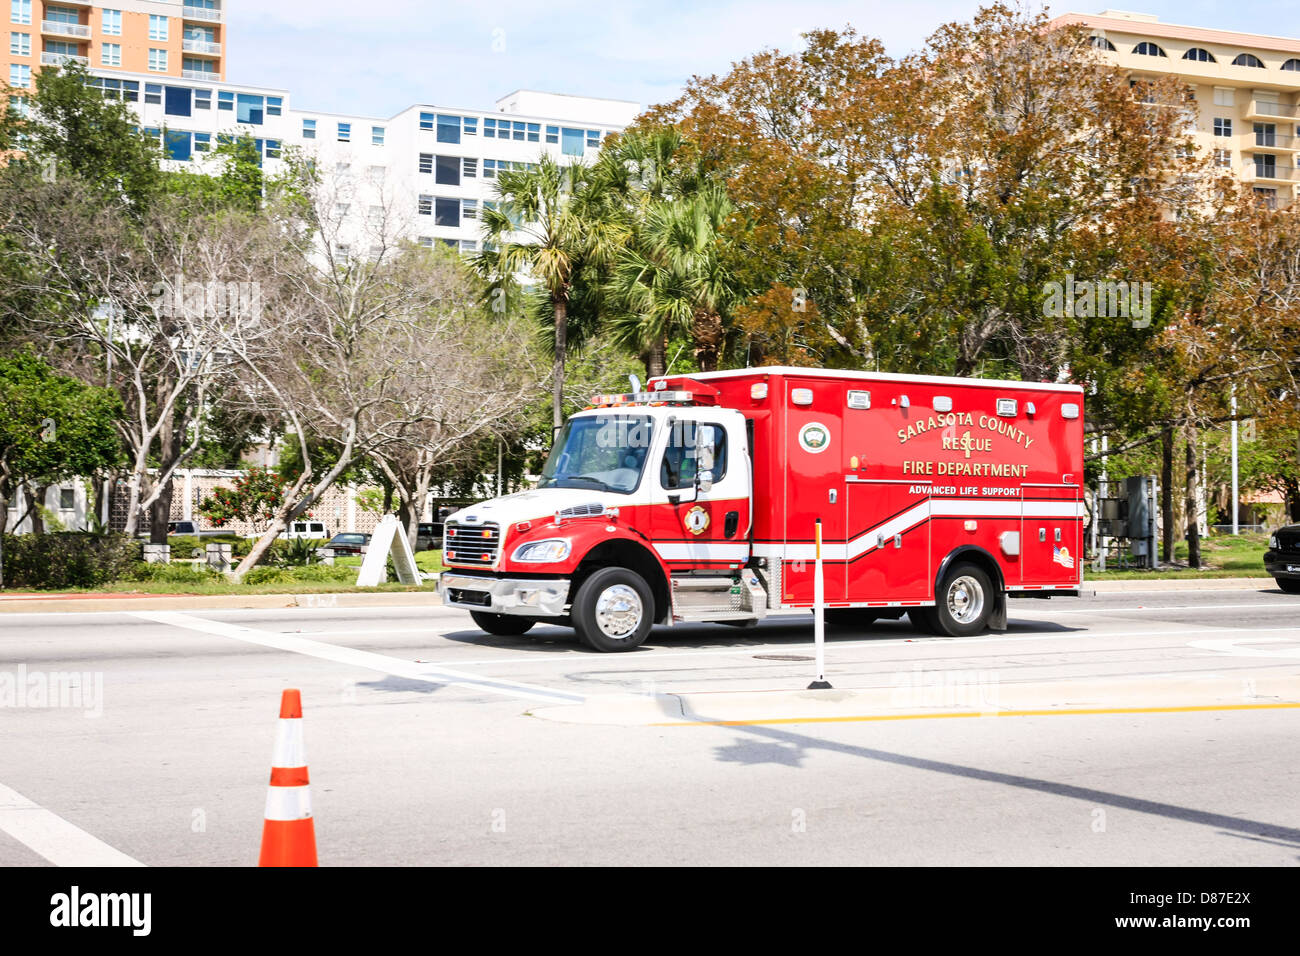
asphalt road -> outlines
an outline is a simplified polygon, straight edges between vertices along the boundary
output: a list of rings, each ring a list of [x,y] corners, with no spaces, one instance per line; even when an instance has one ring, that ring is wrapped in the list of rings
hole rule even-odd
[[[1300,856],[1300,714],[1300,684],[1300,599],[1272,590],[1204,590],[1013,602],[1009,632],[964,640],[922,636],[903,619],[865,633],[829,632],[827,676],[837,691],[814,699],[798,693],[812,677],[811,657],[811,616],[773,618],[752,630],[700,625],[656,629],[644,649],[604,656],[581,649],[566,630],[542,628],[523,638],[492,638],[473,629],[466,614],[438,607],[0,614],[0,866],[136,861],[145,865],[240,865],[256,863],[280,691],[300,687],[321,864],[942,864],[1295,865]],[[68,671],[85,673],[84,690],[53,706],[37,692]]]

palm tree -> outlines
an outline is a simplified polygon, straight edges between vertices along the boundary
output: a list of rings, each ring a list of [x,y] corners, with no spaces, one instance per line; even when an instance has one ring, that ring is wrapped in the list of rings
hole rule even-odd
[[[612,271],[611,298],[623,306],[609,321],[617,339],[627,345],[645,351],[648,377],[665,374],[666,342],[674,336],[688,337],[694,342],[696,356],[702,371],[716,370],[724,338],[723,318],[739,297],[738,286],[722,258],[723,227],[733,208],[723,188],[715,184],[700,185],[692,194],[650,204],[636,229],[634,238],[620,253]]]
[[[614,259],[628,237],[625,218],[612,198],[605,179],[580,163],[565,165],[545,154],[527,168],[498,172],[495,203],[484,208],[485,241],[474,264],[489,280],[488,298],[496,312],[505,309],[527,282],[545,296],[554,324],[553,428],[557,435],[563,421],[563,391],[571,302],[576,284]]]

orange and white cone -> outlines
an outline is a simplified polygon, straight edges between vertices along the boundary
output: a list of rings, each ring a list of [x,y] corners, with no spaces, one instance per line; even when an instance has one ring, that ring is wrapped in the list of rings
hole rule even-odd
[[[302,711],[300,690],[288,689],[283,691],[266,806],[264,827],[259,863],[259,867],[294,866],[318,866],[302,725]]]

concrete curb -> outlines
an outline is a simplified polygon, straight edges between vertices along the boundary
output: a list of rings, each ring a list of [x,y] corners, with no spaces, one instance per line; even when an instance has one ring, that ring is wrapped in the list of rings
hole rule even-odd
[[[1081,589],[1081,594],[1139,591],[1155,592],[1164,591],[1209,590],[1276,590],[1277,586],[1271,577],[1237,578],[1190,578],[1136,579],[1089,581],[1085,579]]]
[[[260,609],[294,607],[353,608],[376,607],[439,607],[441,602],[436,592],[396,592],[362,593],[330,593],[228,595],[75,595],[64,597],[0,597],[0,613],[71,613],[164,610]]]

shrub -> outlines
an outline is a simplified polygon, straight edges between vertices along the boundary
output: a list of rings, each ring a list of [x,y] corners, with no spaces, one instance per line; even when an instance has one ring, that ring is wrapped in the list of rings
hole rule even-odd
[[[182,584],[203,584],[216,582],[222,580],[221,576],[204,565],[195,566],[185,562],[168,564],[155,564],[141,563],[135,566],[132,576],[135,580],[143,582],[158,582]]]
[[[356,573],[355,569],[318,564],[296,567],[258,566],[249,571],[243,579],[244,583],[251,585],[271,584],[318,583],[351,583],[355,581]]]
[[[142,542],[120,535],[97,535],[81,532],[63,532],[42,534],[4,535],[4,579],[6,586],[42,589],[90,588],[132,576],[136,564],[142,560]]]

